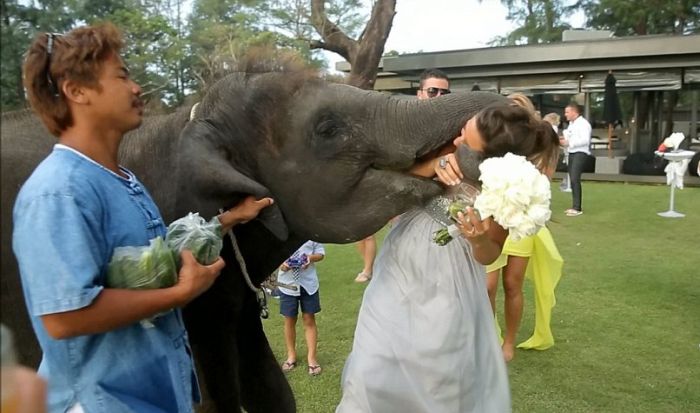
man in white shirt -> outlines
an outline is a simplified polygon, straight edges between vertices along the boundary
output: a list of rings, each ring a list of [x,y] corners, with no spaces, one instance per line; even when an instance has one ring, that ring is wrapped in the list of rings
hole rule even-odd
[[[564,114],[569,124],[563,135],[561,142],[563,146],[567,147],[568,154],[568,165],[570,184],[572,192],[572,208],[565,210],[566,216],[578,216],[582,214],[582,199],[581,176],[586,160],[590,154],[590,145],[592,128],[590,124],[581,114],[580,108],[577,103],[571,102],[566,106]]]

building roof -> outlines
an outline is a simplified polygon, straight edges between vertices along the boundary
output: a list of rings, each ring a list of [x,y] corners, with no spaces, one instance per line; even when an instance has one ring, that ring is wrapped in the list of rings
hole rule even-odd
[[[375,89],[400,92],[415,90],[421,73],[425,68],[434,67],[442,69],[449,75],[452,89],[470,89],[477,84],[481,90],[493,90],[502,93],[523,92],[531,94],[540,93],[574,93],[603,90],[605,77],[610,69],[614,72],[619,90],[677,90],[683,88],[700,88],[700,34],[679,36],[661,35],[573,41],[545,44],[495,47],[408,54],[382,59]],[[335,65],[338,70],[349,71],[349,64],[342,62]]]

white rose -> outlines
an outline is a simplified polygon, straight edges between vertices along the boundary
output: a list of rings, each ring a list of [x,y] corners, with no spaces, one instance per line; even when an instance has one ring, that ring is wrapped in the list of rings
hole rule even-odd
[[[549,180],[536,169],[533,164],[528,161],[523,157],[508,153],[504,157],[487,159],[480,165],[482,192],[477,198],[474,205],[483,218],[490,216],[503,227],[508,230],[512,239],[517,240],[527,236],[533,235],[542,227],[551,216],[550,206],[551,192]]]

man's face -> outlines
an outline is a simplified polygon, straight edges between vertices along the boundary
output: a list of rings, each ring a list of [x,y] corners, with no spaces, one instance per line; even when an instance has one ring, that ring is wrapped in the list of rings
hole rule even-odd
[[[567,106],[565,109],[564,114],[566,119],[570,122],[576,119],[579,115],[579,114],[576,110],[572,108]]]
[[[445,79],[435,78],[428,78],[423,81],[421,88],[417,91],[417,95],[418,99],[426,99],[450,93],[449,92],[449,81]]]
[[[143,104],[140,98],[141,88],[129,76],[129,72],[120,56],[112,54],[103,63],[98,80],[101,90],[89,90],[91,107],[94,116],[100,119],[101,125],[109,129],[114,129],[120,132],[125,133],[138,127],[141,123],[143,115]]]

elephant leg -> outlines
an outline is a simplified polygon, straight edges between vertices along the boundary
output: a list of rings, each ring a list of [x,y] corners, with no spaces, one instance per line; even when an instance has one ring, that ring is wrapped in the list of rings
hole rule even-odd
[[[240,384],[238,380],[238,362],[239,356],[233,331],[229,331],[223,334],[210,334],[202,340],[192,344],[193,351],[196,359],[199,381],[202,393],[202,404],[197,408],[197,413],[229,413],[240,412]]]
[[[185,307],[184,317],[197,367],[203,402],[198,412],[225,413],[240,412],[239,354],[237,338],[240,316],[243,306],[244,292],[230,273],[220,275],[213,287]]]
[[[292,413],[296,412],[295,400],[290,386],[275,358],[263,330],[257,302],[254,298],[251,300],[247,300],[239,323],[238,340],[241,394],[244,409],[250,413]]]

